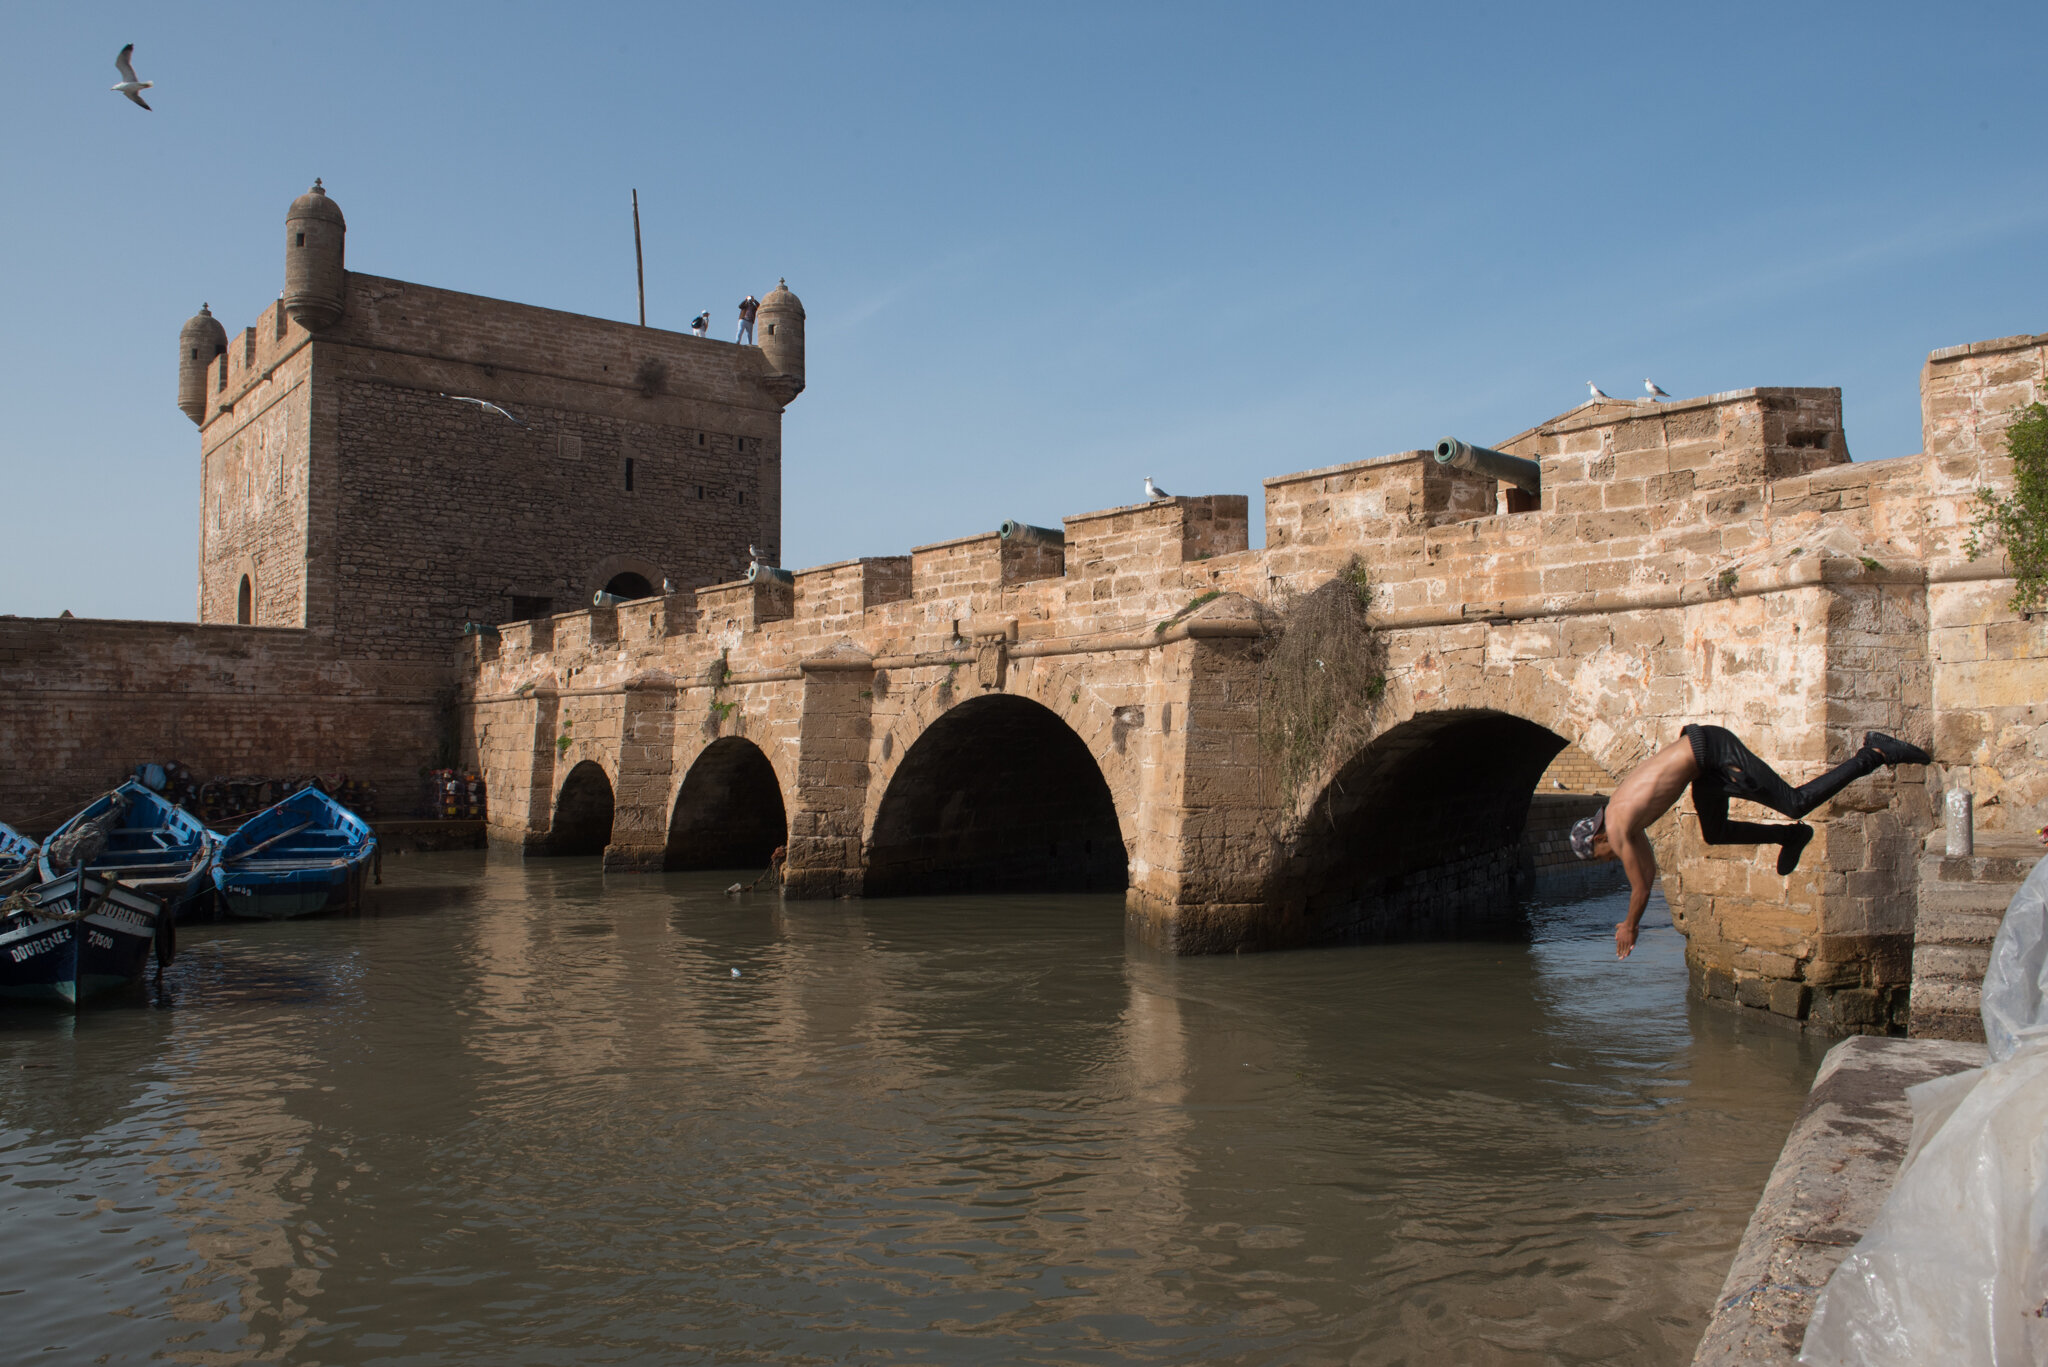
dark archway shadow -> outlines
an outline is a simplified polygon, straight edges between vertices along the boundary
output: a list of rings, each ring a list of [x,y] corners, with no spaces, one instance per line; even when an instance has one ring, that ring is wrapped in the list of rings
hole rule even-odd
[[[1049,708],[1022,698],[998,694],[964,701],[934,722],[907,751],[880,804],[869,845],[864,890],[870,897],[972,892],[1118,892],[1127,884],[1127,863],[1111,789],[1084,742]]]
[[[614,796],[610,781],[599,763],[585,760],[571,769],[556,798],[554,816],[544,848],[547,855],[584,855],[601,854],[610,842],[614,809]]]
[[[1539,725],[1505,713],[1473,709],[1421,714],[1382,733],[1338,772],[1289,844],[1275,876],[1276,900],[1301,908],[1311,943],[1514,937],[1527,933],[1519,898],[1528,880],[1521,842],[1536,782],[1567,740]]]
[[[635,600],[654,595],[654,588],[648,577],[635,572],[627,571],[614,575],[605,585],[603,591],[622,599]]]
[[[692,765],[675,799],[662,867],[669,870],[765,869],[775,849],[787,842],[787,818],[781,788],[772,764],[753,741],[730,735],[712,742]]]

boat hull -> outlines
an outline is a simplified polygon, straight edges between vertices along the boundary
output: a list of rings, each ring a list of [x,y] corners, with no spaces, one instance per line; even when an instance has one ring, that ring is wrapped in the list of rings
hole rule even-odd
[[[34,889],[35,906],[0,922],[0,998],[73,1006],[138,983],[148,971],[153,957],[168,962],[172,921],[163,905],[154,897],[75,872]]]
[[[320,870],[315,876],[301,876],[289,881],[267,877],[260,871],[222,871],[216,876],[223,915],[242,920],[283,920],[327,914],[345,914],[359,912],[368,861],[332,870]],[[311,871],[299,869],[295,874],[306,875]]]
[[[243,920],[280,920],[360,910],[367,882],[372,878],[378,846],[369,824],[315,788],[305,788],[255,815],[221,843],[211,874],[223,914]]]

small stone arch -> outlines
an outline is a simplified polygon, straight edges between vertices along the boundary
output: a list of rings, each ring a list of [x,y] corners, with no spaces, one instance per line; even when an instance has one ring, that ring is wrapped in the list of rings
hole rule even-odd
[[[1129,862],[1116,801],[1091,749],[1061,717],[1041,703],[1010,693],[987,693],[959,702],[925,728],[895,766],[876,808],[866,847],[864,890],[868,896],[1007,891],[1114,892],[1127,887]]]
[[[589,573],[583,600],[578,606],[588,607],[598,592],[615,592],[626,598],[650,596],[661,593],[666,576],[660,564],[643,556],[628,554],[617,554],[604,558]],[[620,583],[625,591],[612,588]]]
[[[615,803],[613,782],[602,766],[594,760],[584,760],[575,765],[565,778],[556,796],[553,815],[544,849],[548,855],[601,855],[611,842]]]
[[[788,821],[782,785],[772,762],[752,740],[737,735],[719,737],[701,750],[689,769],[673,803],[662,867],[673,870],[760,869],[767,866],[775,849],[787,843]]]

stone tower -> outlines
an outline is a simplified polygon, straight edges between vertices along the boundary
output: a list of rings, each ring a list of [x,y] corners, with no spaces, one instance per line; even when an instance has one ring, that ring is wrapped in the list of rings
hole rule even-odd
[[[770,368],[787,392],[785,403],[801,392],[805,385],[804,325],[805,313],[800,300],[788,288],[785,279],[761,301],[757,322],[758,342]]]
[[[374,277],[344,267],[344,215],[318,181],[287,212],[284,291],[253,325],[231,339],[205,311],[181,332],[179,405],[202,430],[199,620],[327,631],[350,657],[447,663],[467,622],[499,623],[588,608],[599,590],[628,599],[740,579],[753,544],[771,561],[780,555],[781,413],[804,385],[803,306],[785,287],[770,292],[759,317],[764,346],[746,346]]]
[[[217,358],[225,353],[227,342],[224,329],[204,302],[200,312],[188,320],[181,328],[178,381],[178,406],[185,415],[197,425],[205,415],[207,375]]]
[[[311,188],[294,201],[287,214],[286,276],[285,307],[293,322],[315,333],[338,321],[344,308],[346,222],[340,208],[326,193],[318,177]]]

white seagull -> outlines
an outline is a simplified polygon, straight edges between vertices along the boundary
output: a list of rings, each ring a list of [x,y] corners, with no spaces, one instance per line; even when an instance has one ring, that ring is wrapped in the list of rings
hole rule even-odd
[[[487,412],[494,413],[520,426],[526,426],[508,411],[493,403],[474,397],[442,393],[438,396],[454,401],[474,405]]]
[[[1153,500],[1171,500],[1174,496],[1156,485],[1149,475],[1145,477],[1144,487],[1147,498]]]
[[[1644,384],[1646,392],[1651,398],[1653,402],[1667,399],[1671,397],[1651,380],[1646,377]]]
[[[760,553],[751,542],[747,549],[750,560],[750,562],[757,565],[762,563],[762,558]]]
[[[1610,396],[1598,388],[1590,379],[1587,383],[1590,395],[1591,401],[1608,400]]]
[[[139,91],[153,87],[154,82],[138,80],[132,65],[133,43],[128,43],[118,54],[115,65],[122,78],[121,82],[110,87],[111,91],[119,92],[146,110],[152,109],[141,97]]]

